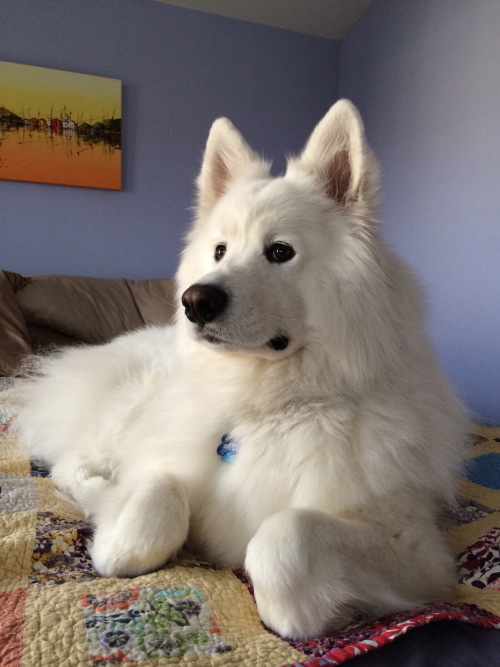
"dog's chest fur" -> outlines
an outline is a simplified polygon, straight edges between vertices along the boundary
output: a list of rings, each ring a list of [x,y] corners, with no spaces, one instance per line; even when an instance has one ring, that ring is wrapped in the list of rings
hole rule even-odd
[[[299,406],[295,404],[262,414],[258,420],[241,413],[232,415],[230,437],[238,443],[238,450],[231,461],[223,461],[217,453],[217,446],[228,427],[221,422],[220,435],[205,440],[203,453],[193,465],[198,471],[197,478],[192,478],[190,489],[192,511],[191,516],[190,542],[193,549],[211,560],[228,567],[242,567],[247,544],[265,518],[290,506],[313,506],[331,513],[339,513],[350,500],[350,488],[361,473],[348,439],[346,417],[350,412],[345,405],[324,409],[320,418],[317,403]]]

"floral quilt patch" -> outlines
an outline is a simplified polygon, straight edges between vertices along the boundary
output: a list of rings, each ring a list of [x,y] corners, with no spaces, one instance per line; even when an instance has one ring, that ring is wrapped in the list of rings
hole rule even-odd
[[[57,517],[48,512],[38,513],[37,522],[35,544],[32,560],[32,569],[29,579],[32,584],[59,584],[72,580],[84,580],[99,577],[92,564],[86,544],[92,533],[91,527],[83,521],[66,519],[61,517]]]
[[[117,592],[81,595],[81,601],[90,653],[94,666],[135,662],[148,658],[155,659],[165,657],[178,658],[204,656],[231,651],[231,647],[221,635],[204,593],[200,589],[181,586],[166,588],[155,586],[143,588],[135,587]]]
[[[42,462],[38,460],[32,459],[30,462],[30,476],[35,477],[50,477],[50,470],[47,465]]]
[[[484,535],[476,542],[468,547],[459,555],[458,560],[460,567],[460,571],[461,583],[468,584],[481,589],[485,589],[500,590],[500,528],[494,528]]]
[[[460,498],[458,502],[459,504],[454,515],[454,525],[465,525],[485,517],[492,513],[494,510],[476,501],[470,499]]]

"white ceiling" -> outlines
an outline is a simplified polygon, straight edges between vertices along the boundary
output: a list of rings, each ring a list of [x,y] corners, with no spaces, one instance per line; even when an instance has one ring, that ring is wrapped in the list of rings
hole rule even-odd
[[[156,1],[189,9],[197,10],[274,27],[286,29],[301,33],[337,40],[342,39],[347,32],[369,6],[373,0],[156,0]]]

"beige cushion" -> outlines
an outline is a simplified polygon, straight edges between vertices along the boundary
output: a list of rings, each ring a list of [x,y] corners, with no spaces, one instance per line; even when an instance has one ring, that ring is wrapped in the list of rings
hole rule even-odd
[[[176,297],[175,284],[172,279],[151,279],[147,280],[125,280],[126,283],[130,290],[137,308],[144,323],[158,325],[172,322],[176,308]]]

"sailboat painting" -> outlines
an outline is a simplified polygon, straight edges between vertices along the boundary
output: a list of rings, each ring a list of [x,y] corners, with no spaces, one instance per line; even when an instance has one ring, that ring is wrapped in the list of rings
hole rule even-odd
[[[122,153],[121,134],[121,80],[0,61],[0,179],[121,190]]]

